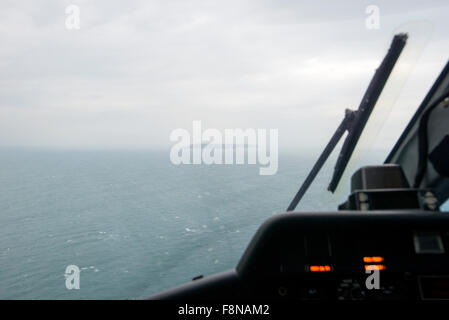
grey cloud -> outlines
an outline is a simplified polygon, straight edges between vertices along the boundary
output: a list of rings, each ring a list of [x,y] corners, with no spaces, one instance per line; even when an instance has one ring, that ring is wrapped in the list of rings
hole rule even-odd
[[[408,20],[429,19],[435,26],[434,34],[416,72],[421,80],[411,91],[419,98],[426,90],[422,83],[430,85],[447,59],[448,37],[447,7],[442,0],[424,3],[419,1],[377,2],[381,10],[381,30],[369,31],[364,26],[366,1],[343,5],[339,2],[257,1],[76,1],[81,10],[81,30],[69,31],[64,28],[65,7],[73,2],[40,1],[7,1],[3,6],[0,18],[0,144],[23,144],[60,146],[137,147],[168,144],[168,132],[180,126],[189,127],[193,119],[203,120],[208,127],[281,127],[280,139],[290,146],[322,143],[339,121],[344,109],[356,105],[391,40],[395,28]],[[306,141],[298,141],[298,136],[316,130]]]

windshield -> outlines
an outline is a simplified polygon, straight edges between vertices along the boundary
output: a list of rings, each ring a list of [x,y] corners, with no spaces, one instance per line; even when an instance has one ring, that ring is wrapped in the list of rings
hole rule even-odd
[[[72,5],[41,0],[32,2],[3,0],[0,15],[0,232],[0,299],[136,299],[189,281],[199,275],[208,275],[234,268],[257,228],[269,217],[284,211],[343,117],[345,108],[356,109],[394,34],[407,31],[409,37],[405,50],[387,83],[377,107],[360,140],[334,195],[327,191],[341,141],[296,209],[306,211],[333,211],[349,196],[349,176],[363,164],[381,164],[446,62],[449,45],[447,14],[449,9],[445,1],[364,4],[356,2],[343,6],[332,1],[309,4],[286,1],[228,1],[224,2],[176,1],[78,2]]]

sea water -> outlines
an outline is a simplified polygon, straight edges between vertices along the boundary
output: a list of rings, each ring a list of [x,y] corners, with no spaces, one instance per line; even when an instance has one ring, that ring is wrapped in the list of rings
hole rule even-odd
[[[260,176],[258,165],[173,165],[169,159],[169,150],[135,151],[81,151],[11,148],[0,148],[0,299],[138,299],[189,281],[197,275],[208,275],[234,268],[260,224],[269,217],[284,211],[314,163],[319,151],[290,154],[280,153],[278,173],[271,176]],[[338,204],[326,190],[332,172],[329,164],[319,176],[298,208],[302,210],[335,210]],[[65,268],[74,264],[80,268],[80,290],[67,290],[65,283]]]

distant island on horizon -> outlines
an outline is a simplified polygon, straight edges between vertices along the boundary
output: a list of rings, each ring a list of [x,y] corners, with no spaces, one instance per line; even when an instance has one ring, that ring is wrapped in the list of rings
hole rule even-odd
[[[189,146],[190,148],[197,147],[201,147],[209,146],[217,148],[221,147],[222,148],[255,148],[258,146],[256,145],[242,144],[238,145],[230,144],[215,144],[203,143],[201,144],[190,144]]]

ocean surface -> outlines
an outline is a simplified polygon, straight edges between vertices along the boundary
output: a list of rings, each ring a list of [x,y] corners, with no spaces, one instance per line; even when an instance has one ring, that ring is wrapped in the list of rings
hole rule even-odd
[[[169,159],[169,150],[151,151],[79,151],[9,148],[0,148],[0,299],[138,299],[189,281],[197,275],[208,275],[234,268],[260,223],[274,214],[284,211],[315,161],[319,151],[302,154],[280,154],[278,174],[270,176],[259,176],[259,165],[172,165]],[[335,210],[339,202],[326,191],[334,161],[330,161],[311,188],[298,210]],[[65,270],[68,265],[77,265],[80,270],[80,290],[68,290],[65,285]]]

